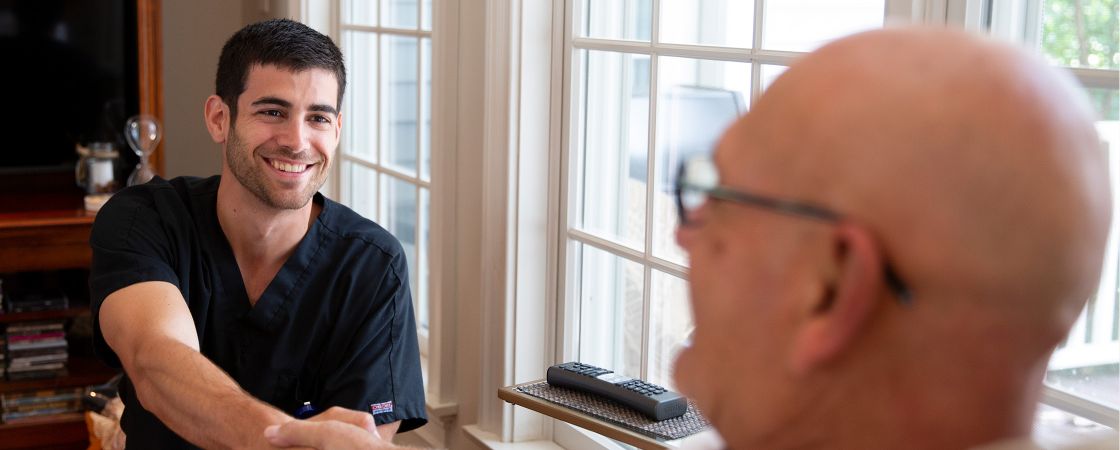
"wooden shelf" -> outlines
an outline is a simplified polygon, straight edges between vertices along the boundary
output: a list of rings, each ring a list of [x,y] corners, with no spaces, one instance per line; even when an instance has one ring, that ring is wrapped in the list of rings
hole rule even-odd
[[[89,311],[88,307],[72,307],[67,309],[55,310],[26,312],[8,313],[0,313],[0,324],[24,322],[40,321],[56,319],[66,319],[79,316]]]
[[[84,449],[88,447],[88,430],[85,422],[84,413],[69,413],[8,423],[0,424],[0,450],[17,449]]]
[[[81,387],[105,383],[120,371],[109,367],[97,359],[87,356],[71,356],[68,361],[67,368],[67,375],[48,378],[7,381],[0,382],[0,394],[58,388]]]
[[[80,412],[68,413],[49,415],[40,417],[23,419],[5,423],[0,423],[0,429],[14,429],[32,427],[46,425],[55,425],[78,421],[84,422],[84,413]]]
[[[91,260],[91,250],[89,246],[89,237],[95,215],[82,210],[74,210],[37,211],[0,214],[0,272],[12,272],[50,270],[89,267]]]

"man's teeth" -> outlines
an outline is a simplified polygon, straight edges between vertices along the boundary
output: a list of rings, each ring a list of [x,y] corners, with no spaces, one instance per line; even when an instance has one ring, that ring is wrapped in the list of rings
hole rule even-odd
[[[274,160],[272,160],[271,165],[275,168],[282,171],[287,172],[297,173],[302,172],[306,169],[307,165],[305,164],[290,164]]]

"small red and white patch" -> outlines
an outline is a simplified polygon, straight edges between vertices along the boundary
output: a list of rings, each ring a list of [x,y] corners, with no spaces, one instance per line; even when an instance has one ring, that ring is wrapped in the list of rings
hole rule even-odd
[[[376,403],[370,404],[370,411],[372,415],[391,413],[393,410],[393,401],[386,401],[388,402]]]

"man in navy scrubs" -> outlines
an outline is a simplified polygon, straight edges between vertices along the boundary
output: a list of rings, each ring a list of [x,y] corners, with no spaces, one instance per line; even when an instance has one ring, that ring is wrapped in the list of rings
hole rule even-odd
[[[234,35],[224,46],[217,71],[216,92],[205,103],[205,123],[214,141],[222,145],[223,163],[220,177],[160,179],[119,192],[98,214],[90,241],[94,253],[90,280],[98,351],[109,363],[123,367],[127,376],[121,392],[126,405],[122,422],[129,448],[268,448],[263,429],[317,413],[312,419],[347,422],[386,439],[426,423],[419,355],[405,256],[398,241],[379,226],[317,193],[327,176],[339,140],[345,73],[341,52],[328,37],[288,19],[251,24]]]

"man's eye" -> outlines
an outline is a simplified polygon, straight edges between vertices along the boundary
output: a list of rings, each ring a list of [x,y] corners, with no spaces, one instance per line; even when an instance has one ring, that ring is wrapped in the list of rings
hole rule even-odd
[[[313,115],[315,116],[311,116],[310,120],[314,122],[320,123],[327,124],[331,123],[331,119],[329,117],[318,115]]]
[[[258,113],[259,114],[260,114],[273,117],[282,117],[283,115],[282,111],[276,110],[263,110]]]

